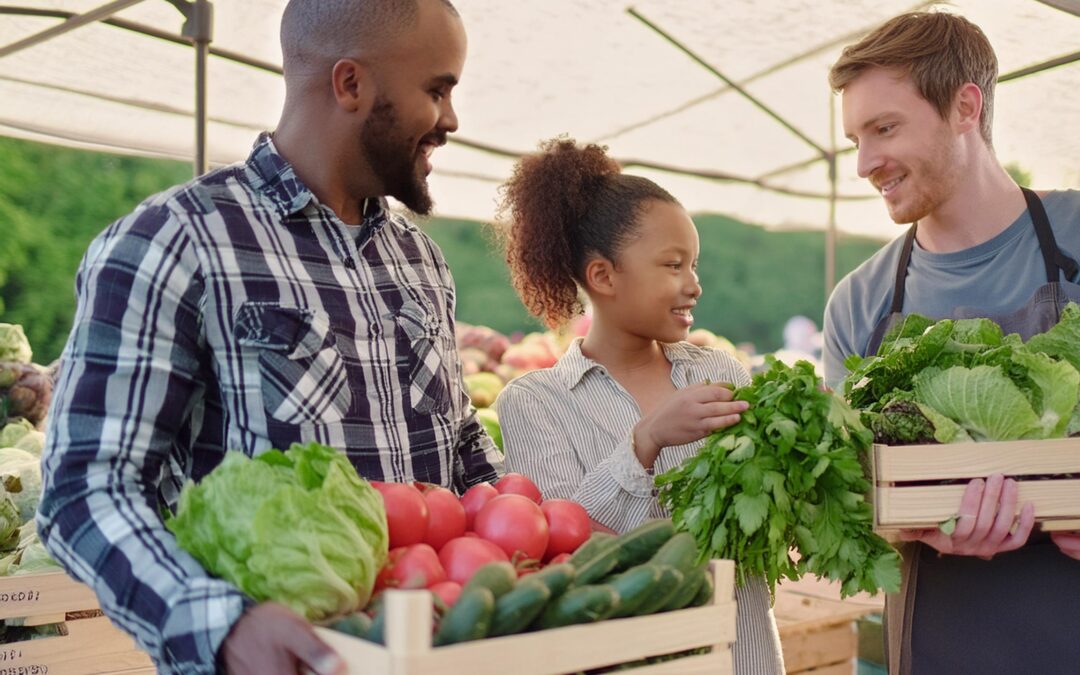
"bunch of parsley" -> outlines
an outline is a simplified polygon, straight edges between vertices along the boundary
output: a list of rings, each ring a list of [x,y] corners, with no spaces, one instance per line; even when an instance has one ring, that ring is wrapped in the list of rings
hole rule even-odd
[[[807,572],[841,582],[844,597],[860,592],[897,591],[900,583],[900,559],[896,551],[872,531],[872,509],[864,498],[870,487],[862,467],[872,443],[872,434],[860,423],[858,414],[832,393],[822,391],[812,365],[802,360],[792,367],[771,359],[768,370],[755,376],[749,386],[735,390],[735,400],[747,400],[751,406],[736,425],[713,433],[696,456],[656,478],[662,503],[670,510],[676,527],[694,535],[704,558],[722,558],[736,560],[740,584],[751,576],[764,576],[774,594],[777,581],[784,578],[795,580]]]

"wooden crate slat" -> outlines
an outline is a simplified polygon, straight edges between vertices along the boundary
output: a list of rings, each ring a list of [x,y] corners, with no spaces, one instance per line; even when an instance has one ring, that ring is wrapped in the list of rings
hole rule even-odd
[[[850,663],[858,648],[856,627],[853,620],[848,620],[842,623],[809,632],[800,632],[783,636],[782,645],[785,668],[788,673],[794,673],[824,666],[829,666],[843,662]]]
[[[0,577],[0,619],[17,618],[52,615],[72,611],[98,608],[98,599],[89,587],[76,581],[62,572],[51,572],[40,574]]]
[[[408,673],[412,674],[467,673],[471,675],[498,674],[512,672],[516,675],[543,675],[551,673],[570,672],[690,649],[735,639],[735,603],[724,604],[650,616],[621,619],[478,641],[402,654],[408,661],[407,669],[395,670],[388,650],[326,629],[317,629],[320,635],[350,663],[350,673]]]
[[[138,649],[130,637],[112,625],[106,616],[66,622],[67,635],[44,638],[0,645],[0,671],[19,672],[47,672],[51,675],[85,675],[93,673],[116,673],[135,670],[142,672],[152,668],[150,657]]]
[[[875,528],[906,528],[935,527],[941,522],[955,516],[967,485],[878,487],[874,489],[875,514]],[[1037,519],[1056,518],[1073,518],[1080,512],[1080,479],[1063,480],[1042,480],[1020,481],[1018,487],[1018,510],[1024,502],[1033,502]]]
[[[634,675],[733,675],[733,662],[730,650],[725,651],[687,657],[639,667],[626,671]]]
[[[1040,529],[1045,532],[1064,531],[1080,531],[1080,519],[1076,518],[1064,518],[1060,519],[1051,519],[1045,520],[1040,523]]]
[[[805,671],[794,671],[788,670],[786,675],[856,675],[858,668],[858,660],[853,658],[846,661]]]
[[[874,445],[875,476],[877,483],[943,479],[959,479],[985,477],[995,473],[1017,476],[1026,475],[1048,475],[1080,473],[1080,438],[932,445],[892,446]]]

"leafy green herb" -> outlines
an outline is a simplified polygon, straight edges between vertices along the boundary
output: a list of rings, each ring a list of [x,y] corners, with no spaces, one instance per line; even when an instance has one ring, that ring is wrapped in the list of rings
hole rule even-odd
[[[755,376],[751,385],[736,390],[735,399],[748,401],[751,405],[738,424],[710,435],[699,454],[655,479],[662,503],[670,509],[676,528],[692,533],[704,557],[735,559],[741,584],[749,576],[764,576],[773,592],[780,578],[796,579],[808,572],[842,583],[841,594],[899,590],[900,562],[897,552],[872,531],[872,508],[864,499],[870,487],[862,466],[872,442],[872,434],[860,422],[859,415],[834,394],[823,391],[811,364],[801,360],[793,368],[771,358],[768,370]],[[798,550],[798,561],[791,556],[791,549]]]

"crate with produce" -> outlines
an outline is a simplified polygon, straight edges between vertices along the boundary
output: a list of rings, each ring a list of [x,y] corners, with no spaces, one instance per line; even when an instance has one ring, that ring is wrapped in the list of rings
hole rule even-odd
[[[565,500],[542,500],[539,490],[524,475],[506,474],[497,483],[472,486],[460,499],[445,488],[421,483],[371,483],[358,476],[346,457],[332,448],[313,443],[264,453],[253,459],[233,452],[199,483],[184,486],[176,514],[165,521],[179,543],[212,573],[229,581],[256,600],[282,602],[320,627],[320,633],[360,672],[480,672],[555,673],[594,668],[716,646],[707,653],[686,655],[686,663],[713,673],[730,667],[729,644],[734,638],[733,570],[722,562],[706,565],[690,535],[676,533],[670,520],[654,521],[621,536],[591,532],[589,517],[581,505]]]
[[[1080,530],[1080,438],[1075,437],[1080,431],[1080,307],[1070,303],[1056,326],[1023,342],[1016,334],[1006,335],[989,319],[933,320],[913,314],[884,339],[877,355],[868,358],[850,357],[845,364],[851,372],[844,382],[844,392],[875,434],[872,468],[874,481],[875,527],[883,533],[902,528],[943,528],[947,533],[955,524],[956,511],[968,481],[999,473],[1018,481],[1019,503],[1032,502],[1039,527],[1045,530]]]
[[[40,457],[45,439],[42,431],[53,385],[47,368],[32,363],[32,350],[20,326],[0,323],[0,672],[45,672],[55,675],[82,673],[153,673],[149,656],[137,648],[132,639],[101,615],[95,594],[86,586],[67,576],[46,552],[38,537],[34,520],[41,492]]]

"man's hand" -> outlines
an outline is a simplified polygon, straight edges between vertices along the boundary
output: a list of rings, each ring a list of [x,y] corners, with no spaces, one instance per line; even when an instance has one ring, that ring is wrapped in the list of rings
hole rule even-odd
[[[222,646],[222,656],[226,671],[231,675],[297,675],[303,666],[317,675],[343,675],[347,670],[345,663],[333,650],[318,638],[310,624],[303,618],[284,606],[276,603],[262,603],[247,611],[233,627]]]
[[[1018,549],[1026,543],[1034,523],[1034,509],[1030,503],[1024,504],[1017,522],[1015,516],[1018,497],[1018,486],[1015,480],[1003,478],[1002,474],[994,474],[986,480],[976,479],[969,483],[962,499],[955,529],[950,536],[938,529],[901,531],[900,538],[906,541],[920,541],[945,554],[977,556],[988,560],[997,554]],[[1013,530],[1014,521],[1018,523]]]
[[[1051,532],[1051,540],[1056,544],[1063,554],[1076,560],[1080,560],[1080,530],[1073,532]]]

